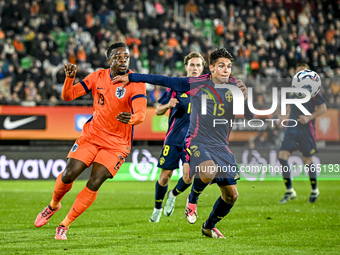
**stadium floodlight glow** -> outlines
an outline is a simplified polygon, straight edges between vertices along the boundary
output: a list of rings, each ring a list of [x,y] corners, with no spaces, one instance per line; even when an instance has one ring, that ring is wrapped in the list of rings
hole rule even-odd
[[[301,88],[286,87],[281,89],[281,115],[286,115],[286,108],[288,104],[293,104],[305,115],[312,115],[302,104],[308,102],[311,98],[311,93],[307,89]],[[233,115],[244,115],[244,96],[241,90],[237,87],[233,85],[221,84],[216,84],[215,87],[217,89],[221,88],[225,88],[229,89],[232,94],[233,98]],[[273,101],[272,105],[270,109],[259,110],[254,108],[253,103],[253,89],[248,87],[248,98],[247,102],[249,110],[254,114],[262,116],[272,114],[277,108],[277,94],[278,90],[274,87],[272,91],[272,97]],[[203,93],[201,103],[201,114],[206,116],[207,112],[207,95]],[[303,98],[297,98],[291,99],[286,97],[288,93],[301,93],[306,96]]]

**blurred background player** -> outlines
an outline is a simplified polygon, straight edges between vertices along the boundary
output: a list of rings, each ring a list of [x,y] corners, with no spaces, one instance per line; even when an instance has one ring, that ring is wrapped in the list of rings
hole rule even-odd
[[[186,143],[187,148],[189,148],[191,154],[190,159],[190,178],[197,174],[192,186],[191,192],[187,199],[186,212],[186,217],[189,223],[195,223],[197,218],[197,202],[200,195],[209,183],[217,183],[221,191],[221,195],[214,204],[213,209],[207,221],[204,222],[201,229],[203,235],[213,238],[225,238],[215,225],[228,214],[239,196],[236,186],[239,175],[239,171],[235,157],[229,148],[229,136],[231,129],[230,122],[236,118],[233,112],[233,96],[230,90],[226,88],[221,88],[215,89],[215,84],[226,84],[236,86],[242,91],[244,99],[244,116],[248,119],[252,119],[254,116],[250,111],[246,102],[247,98],[247,89],[245,85],[242,81],[230,76],[232,64],[234,57],[224,48],[214,50],[210,55],[209,60],[209,69],[211,74],[202,75],[196,78],[192,77],[181,78],[147,74],[128,74],[115,77],[114,81],[122,81],[125,85],[128,81],[141,82],[146,82],[165,86],[173,89],[178,92],[185,92],[189,91],[192,108],[190,116],[190,136]],[[207,114],[201,114],[202,96],[208,94],[210,98],[207,101]],[[228,120],[228,124],[213,126],[215,118]],[[224,167],[222,172],[215,166]]]
[[[315,122],[315,118],[321,115],[327,111],[327,107],[325,103],[325,100],[320,91],[315,97],[311,98],[308,102],[302,105],[312,114],[310,115],[304,115],[295,104],[287,106],[287,116],[291,119],[297,120],[298,123],[296,127],[290,127],[286,129],[285,135],[279,153],[279,160],[282,167],[282,170],[284,181],[286,188],[286,192],[283,198],[278,203],[286,203],[290,200],[296,198],[297,194],[292,185],[291,174],[291,170],[288,164],[288,160],[292,152],[296,150],[301,151],[303,156],[302,159],[307,171],[308,171],[312,188],[309,202],[314,203],[318,197],[320,193],[317,187],[317,177],[315,165],[312,162],[312,156],[317,152],[316,143]],[[309,69],[308,65],[303,63],[297,64],[296,73],[303,70]],[[297,98],[296,94],[291,93],[290,98]]]
[[[54,188],[52,200],[49,204],[37,217],[35,221],[35,226],[40,227],[46,224],[54,213],[62,207],[60,202],[66,193],[72,188],[73,182],[84,170],[93,164],[91,175],[85,187],[78,195],[68,214],[56,229],[55,239],[63,240],[67,239],[66,233],[71,223],[87,209],[96,199],[98,190],[104,181],[115,176],[119,169],[130,152],[132,144],[133,126],[140,123],[145,119],[146,111],[146,85],[142,84],[135,86],[128,86],[121,88],[122,83],[111,81],[115,76],[132,72],[128,69],[130,56],[128,47],[123,43],[114,43],[107,49],[106,56],[111,69],[100,69],[90,74],[81,81],[73,86],[73,82],[77,71],[77,66],[70,63],[64,66],[66,77],[62,92],[62,96],[65,101],[71,101],[92,91],[93,97],[93,117],[89,119],[83,128],[82,134],[72,147],[67,157],[68,159],[65,170],[58,177]]]
[[[156,183],[155,196],[155,206],[149,222],[159,222],[162,210],[162,203],[168,188],[168,184],[172,175],[174,170],[178,168],[180,159],[183,161],[183,177],[180,178],[174,189],[168,192],[168,198],[164,210],[164,215],[169,216],[173,213],[175,205],[176,196],[186,190],[193,181],[189,178],[189,164],[186,162],[184,150],[184,139],[189,127],[190,119],[190,111],[189,107],[190,99],[186,93],[178,93],[171,89],[169,87],[159,100],[159,104],[156,109],[156,115],[164,115],[170,108],[169,123],[169,127],[164,142],[163,149],[158,161],[158,165],[161,169],[160,177]],[[185,68],[188,77],[198,77],[203,72],[205,61],[200,53],[193,52],[186,56],[184,60]]]

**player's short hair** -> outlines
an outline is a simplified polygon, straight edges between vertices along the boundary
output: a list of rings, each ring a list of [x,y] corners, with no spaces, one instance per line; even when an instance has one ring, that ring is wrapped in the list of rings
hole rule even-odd
[[[216,63],[217,59],[222,58],[227,58],[231,60],[232,63],[234,61],[234,57],[224,48],[220,48],[215,50],[210,54],[209,59],[209,63],[210,65],[214,65]]]
[[[200,58],[202,61],[203,67],[206,63],[206,62],[204,58],[200,53],[196,52],[191,52],[191,53],[187,55],[184,59],[184,64],[187,65],[188,65],[190,59],[195,58]]]
[[[109,58],[113,50],[117,48],[123,48],[121,47],[129,49],[127,45],[125,43],[121,42],[116,42],[118,43],[114,43],[109,46],[106,51],[106,55],[107,59]]]
[[[296,68],[300,67],[304,67],[305,69],[310,70],[310,68],[308,64],[303,62],[299,62],[296,64]]]

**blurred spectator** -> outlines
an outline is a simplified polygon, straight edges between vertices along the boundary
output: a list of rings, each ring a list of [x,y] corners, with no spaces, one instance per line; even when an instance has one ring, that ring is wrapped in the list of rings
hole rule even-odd
[[[155,8],[151,1],[147,0],[145,2],[144,0],[144,5],[146,13],[149,17],[154,13],[156,12]]]
[[[309,48],[310,45],[309,40],[309,39],[306,32],[304,31],[302,35],[301,35],[299,39],[300,43],[300,46],[302,50],[306,53]]]
[[[62,58],[60,54],[56,51],[52,51],[47,60],[48,61],[44,61],[44,68],[50,68],[51,70],[53,79],[55,79],[55,76],[58,71],[62,66]]]
[[[48,59],[49,55],[49,51],[47,49],[47,45],[46,41],[41,41],[39,47],[36,49],[35,54],[36,59],[37,59],[42,62],[46,59]]]
[[[43,13],[49,15],[47,16],[52,16],[52,15],[55,11],[56,10],[56,6],[55,2],[57,1],[51,0],[44,0],[43,5],[42,11]]]
[[[2,105],[6,105],[8,102],[7,103],[8,97],[5,97],[2,93],[1,91],[0,94],[0,104]]]
[[[10,77],[4,77],[0,79],[0,93],[5,99],[6,100],[10,101],[12,96],[11,95],[11,82],[12,78]]]
[[[38,94],[38,90],[34,81],[27,81],[28,85],[25,88],[25,100],[30,101],[39,101],[41,100],[41,96]]]
[[[128,32],[127,23],[127,19],[126,15],[127,16],[125,12],[121,12],[117,15],[117,19],[116,21],[118,28],[123,34],[127,34]]]
[[[30,7],[30,11],[31,17],[35,17],[39,15],[40,7],[38,3],[36,2],[38,1],[32,1],[32,3]]]
[[[138,22],[139,29],[147,29],[148,27],[147,28],[147,23],[146,18],[143,12],[138,12],[137,22]]]
[[[14,53],[16,50],[12,41],[10,38],[6,38],[6,40],[3,47],[3,53],[10,55],[14,54]]]
[[[86,54],[84,46],[79,46],[78,50],[77,51],[77,63],[79,64],[86,63]]]
[[[20,57],[21,58],[25,57],[26,53],[24,44],[20,36],[21,35],[15,35],[15,37],[13,41],[13,44],[16,51]]]
[[[214,48],[224,46],[235,56],[233,72],[239,76],[252,77],[293,77],[296,63],[300,61],[306,62],[323,77],[340,77],[340,6],[334,3],[328,5],[323,1],[226,1],[184,0],[178,1],[178,9],[174,9],[174,3],[170,1],[156,0],[137,1],[131,0],[113,1],[58,0],[8,1],[0,0],[0,60],[3,74],[11,77],[12,99],[5,102],[17,102],[24,99],[22,93],[29,85],[28,80],[34,79],[36,89],[43,84],[45,69],[50,69],[52,80],[58,84],[63,84],[63,63],[70,62],[81,65],[82,71],[76,76],[80,79],[87,75],[87,70],[103,67],[108,67],[104,56],[106,47],[112,42],[121,41],[127,43],[131,50],[131,68],[144,72],[155,72],[161,74],[181,75],[183,71],[175,64],[191,51],[202,52],[206,57]],[[323,91],[326,97],[336,104],[340,97],[329,87]],[[55,103],[59,96],[53,96]],[[262,98],[267,98],[266,94],[262,94]],[[153,93],[158,94],[157,88]]]
[[[23,35],[23,39],[25,44],[26,50],[27,53],[31,55],[33,54],[32,47],[32,43],[35,37],[35,32],[31,30],[28,26],[25,26],[24,28]]]
[[[190,14],[194,15],[194,16],[198,14],[198,7],[194,0],[189,0],[185,5],[185,14],[189,13]]]
[[[92,50],[87,59],[94,69],[99,68],[101,65],[100,54],[98,54],[98,51],[96,47],[93,47]]]
[[[137,72],[140,73],[141,71],[141,63],[139,59],[139,55],[135,52],[132,50],[130,50],[130,62],[129,67],[133,72]]]
[[[265,73],[266,77],[270,78],[274,78],[278,76],[277,74],[277,70],[275,66],[274,67],[274,63],[273,60],[269,60],[268,62],[268,66],[265,70]]]

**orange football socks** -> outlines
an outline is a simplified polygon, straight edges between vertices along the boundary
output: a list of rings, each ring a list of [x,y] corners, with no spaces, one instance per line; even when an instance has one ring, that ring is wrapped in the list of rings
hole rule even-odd
[[[64,195],[72,188],[73,182],[68,184],[63,183],[61,179],[62,173],[60,173],[57,178],[56,181],[53,194],[52,200],[50,203],[50,207],[51,205],[52,209],[56,209],[58,206]]]
[[[98,191],[92,191],[87,187],[85,185],[85,187],[78,195],[67,216],[61,223],[62,226],[63,224],[66,228],[67,227],[90,206],[95,200],[97,196]]]

